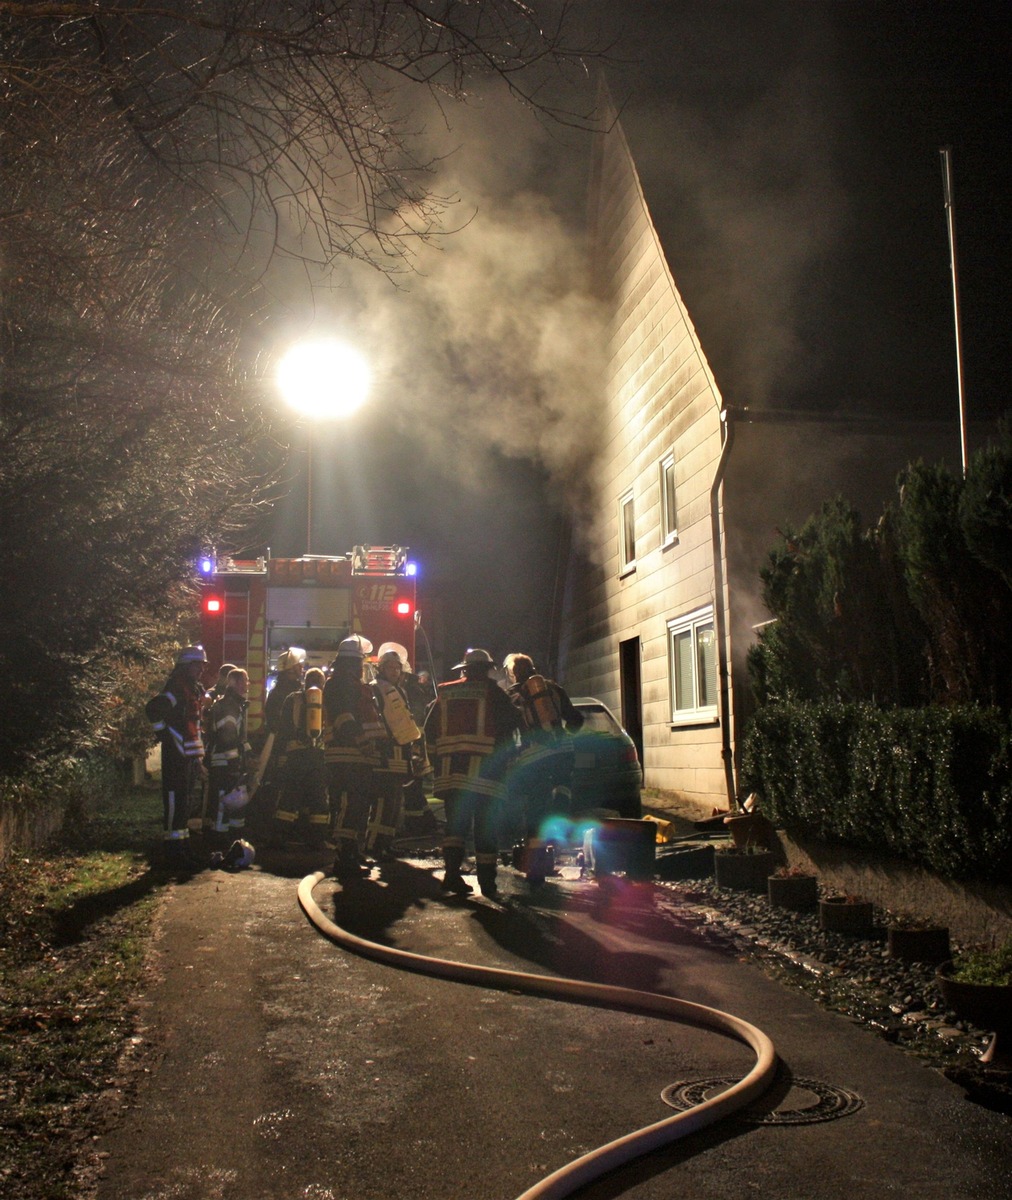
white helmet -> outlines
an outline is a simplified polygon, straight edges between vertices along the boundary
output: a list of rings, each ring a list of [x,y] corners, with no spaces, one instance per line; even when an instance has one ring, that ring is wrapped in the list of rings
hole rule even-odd
[[[234,841],[224,855],[222,865],[227,868],[233,870],[245,869],[251,866],[255,858],[255,849],[247,840],[239,839]]]
[[[182,648],[177,654],[176,659],[176,665],[181,665],[189,663],[207,663],[208,660],[203,646],[198,644]]]
[[[403,668],[409,669],[409,662],[407,649],[402,645],[391,641],[383,643],[379,648],[377,656],[381,663],[388,655],[395,656],[400,662]]]
[[[245,784],[240,785],[221,796],[221,801],[226,809],[235,811],[243,808],[249,803],[249,795],[248,790]]]
[[[367,639],[359,635],[352,635],[340,642],[337,653],[337,658],[356,658],[360,660],[372,651],[372,643]]]
[[[277,672],[282,673],[304,667],[307,660],[307,653],[304,649],[297,647],[290,647],[289,649],[282,651],[277,660]]]

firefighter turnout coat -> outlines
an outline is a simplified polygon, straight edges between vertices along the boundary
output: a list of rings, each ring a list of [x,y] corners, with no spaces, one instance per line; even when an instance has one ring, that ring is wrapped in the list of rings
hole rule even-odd
[[[435,796],[443,798],[455,792],[465,792],[497,799],[504,797],[504,780],[514,753],[514,732],[518,726],[517,713],[506,694],[495,681],[485,678],[464,678],[439,685],[436,700],[430,709],[425,724],[425,734],[435,774],[434,783]]]

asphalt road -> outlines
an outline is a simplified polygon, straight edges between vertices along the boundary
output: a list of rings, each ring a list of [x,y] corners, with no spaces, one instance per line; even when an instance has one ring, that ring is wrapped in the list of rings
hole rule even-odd
[[[206,871],[172,887],[161,913],[155,974],[143,1004],[136,1065],[110,1130],[96,1143],[96,1200],[509,1200],[580,1153],[673,1113],[660,1094],[672,1084],[698,1084],[704,1095],[745,1074],[754,1059],[748,1047],[712,1032],[649,1017],[458,984],[392,968],[337,948],[310,925],[297,904],[297,881],[321,863],[294,858],[261,864],[237,875]],[[832,1200],[914,1194],[924,1200],[1012,1200],[1012,1118],[971,1105],[956,1086],[846,1019],[826,1012],[700,936],[692,916],[646,885],[606,892],[595,882],[562,878],[532,896],[510,870],[499,872],[510,896],[505,904],[440,898],[434,858],[419,857],[374,870],[370,878],[343,891],[328,879],[314,894],[327,916],[363,937],[442,958],[592,979],[661,992],[721,1008],[756,1024],[772,1038],[789,1073],[814,1087],[783,1085],[765,1107],[780,1112],[849,1103],[855,1112],[802,1124],[726,1122],[630,1165],[579,1192],[581,1200],[740,1197],[757,1194]]]

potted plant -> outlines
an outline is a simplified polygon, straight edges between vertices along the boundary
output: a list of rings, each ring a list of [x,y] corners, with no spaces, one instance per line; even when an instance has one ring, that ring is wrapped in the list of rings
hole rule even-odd
[[[718,887],[763,892],[774,861],[772,852],[761,847],[751,845],[739,847],[732,844],[716,848],[714,855],[715,880]]]
[[[735,846],[739,848],[756,847],[760,849],[771,849],[774,827],[772,823],[760,810],[759,797],[752,792],[744,801],[740,810],[726,815],[723,819],[723,823],[731,835]]]
[[[779,868],[768,877],[767,886],[769,902],[772,906],[786,908],[796,911],[804,911],[815,907],[818,901],[817,876],[800,867],[792,866],[785,866]]]
[[[1012,1040],[1012,937],[997,948],[972,947],[937,969],[936,980],[946,1005],[961,1019],[981,1029],[992,1031],[993,1036],[980,1061],[991,1066],[1012,1069],[1012,1048],[1006,1043]],[[999,1038],[1004,1041],[999,1048]]]
[[[948,927],[942,926],[913,917],[900,915],[887,926],[887,948],[890,956],[904,961],[937,964],[947,961],[951,956],[949,933]]]
[[[824,931],[842,933],[854,936],[865,936],[871,932],[873,925],[873,904],[858,896],[849,894],[838,894],[819,899],[819,914],[820,926]]]

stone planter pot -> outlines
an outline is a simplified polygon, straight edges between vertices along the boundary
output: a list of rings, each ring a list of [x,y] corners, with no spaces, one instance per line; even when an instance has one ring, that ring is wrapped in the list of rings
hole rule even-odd
[[[948,961],[939,967],[935,978],[947,1007],[961,1019],[983,1030],[992,1031],[992,1039],[980,1062],[1006,1070],[1012,1069],[1012,985],[992,985],[960,982],[950,977],[955,965]]]
[[[899,926],[892,926],[887,929],[887,945],[889,956],[905,961],[939,964],[949,960],[951,953],[948,927],[906,928]]]
[[[871,932],[873,920],[873,906],[871,902],[859,901],[849,901],[839,898],[826,898],[819,901],[819,912],[820,928],[828,932],[835,932],[855,936],[865,936]]]
[[[730,889],[762,892],[766,890],[767,880],[773,867],[774,857],[772,852],[766,851],[755,853],[738,853],[731,850],[714,853],[715,879],[717,886]]]
[[[818,902],[817,879],[816,875],[784,876],[770,875],[767,882],[768,899],[772,906],[785,908],[797,911],[805,911],[814,908]]]

